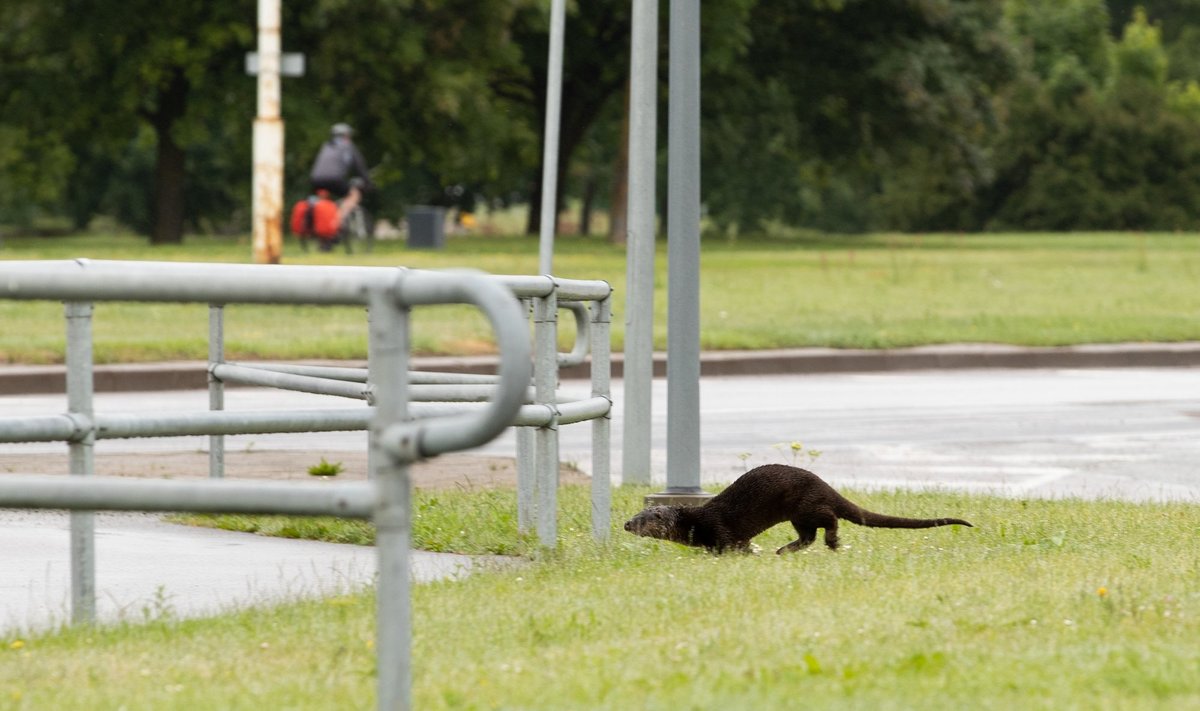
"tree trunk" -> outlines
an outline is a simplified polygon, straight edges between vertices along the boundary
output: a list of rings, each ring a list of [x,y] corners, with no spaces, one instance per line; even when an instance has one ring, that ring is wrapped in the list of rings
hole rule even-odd
[[[595,197],[596,185],[596,178],[589,172],[585,180],[580,210],[579,233],[583,237],[591,234],[591,224]]]
[[[629,122],[630,102],[630,85],[627,80],[624,99],[624,108],[618,149],[613,162],[613,180],[611,188],[610,215],[608,238],[612,244],[621,245],[626,244],[628,229],[627,215],[628,197],[627,191],[628,185]]]
[[[531,189],[529,197],[529,210],[527,216],[527,221],[525,231],[526,235],[536,235],[540,233],[541,191],[540,177],[539,182]]]
[[[157,109],[150,117],[156,134],[157,146],[153,193],[153,215],[152,232],[150,241],[153,245],[182,243],[185,212],[184,195],[184,185],[186,177],[185,153],[172,136],[172,127],[185,113],[189,85],[181,70],[176,70],[168,86],[160,91]]]

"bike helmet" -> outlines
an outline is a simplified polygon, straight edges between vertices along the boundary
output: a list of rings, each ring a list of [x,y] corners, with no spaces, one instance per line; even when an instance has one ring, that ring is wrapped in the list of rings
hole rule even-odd
[[[331,129],[331,134],[334,136],[344,136],[349,137],[353,135],[353,129],[348,123],[335,123]]]

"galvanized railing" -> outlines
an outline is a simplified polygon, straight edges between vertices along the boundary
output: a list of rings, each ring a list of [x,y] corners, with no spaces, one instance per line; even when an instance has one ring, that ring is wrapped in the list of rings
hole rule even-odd
[[[519,520],[526,527],[535,510],[541,542],[552,546],[556,538],[557,426],[589,419],[593,422],[593,532],[602,539],[609,528],[609,286],[605,283],[534,277],[493,277],[472,273],[439,273],[387,268],[262,266],[74,260],[49,262],[0,262],[0,299],[66,301],[68,413],[40,417],[0,418],[0,442],[68,441],[71,474],[86,478],[15,474],[0,476],[0,506],[71,509],[72,620],[90,622],[96,614],[92,510],[193,511],[335,515],[375,520],[379,568],[377,621],[380,708],[407,708],[411,693],[409,584],[410,504],[409,464],[421,458],[485,443],[511,424],[536,429],[531,446],[527,436],[518,436]],[[176,301],[210,303],[210,412],[108,415],[93,412],[91,313],[95,301]],[[329,369],[308,366],[229,364],[223,358],[223,305],[230,304],[365,304],[369,312],[368,369]],[[317,486],[298,483],[223,481],[223,435],[368,429],[370,482]],[[409,373],[409,308],[444,303],[473,303],[493,326],[500,355],[496,376]],[[197,482],[133,480],[93,475],[93,445],[98,438],[211,435],[210,481]],[[359,409],[236,412],[223,410],[223,383],[229,380],[366,399],[370,406]],[[592,356],[592,396],[583,400],[557,402],[557,365],[582,360],[589,349]],[[561,303],[575,312],[581,340],[569,355],[557,354],[556,315]],[[534,317],[533,393],[529,393],[531,349],[521,299],[532,302]]]

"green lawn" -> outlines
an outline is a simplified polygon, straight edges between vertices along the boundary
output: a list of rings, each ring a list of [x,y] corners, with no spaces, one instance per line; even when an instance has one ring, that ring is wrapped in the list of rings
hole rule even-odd
[[[837,554],[819,547],[791,556],[718,556],[620,532],[624,517],[638,509],[644,490],[621,488],[614,494],[614,537],[605,547],[591,544],[586,488],[568,486],[561,494],[563,546],[518,568],[414,588],[414,700],[420,709],[1137,709],[1187,709],[1200,707],[1200,547],[1200,506],[1030,500],[915,492],[848,493],[873,510],[912,516],[962,515],[978,527],[906,531],[845,526]],[[189,622],[163,617],[144,624],[67,631],[33,638],[6,638],[0,650],[0,709],[290,709],[371,708],[374,693],[373,598],[367,593]],[[450,490],[416,514],[417,540],[440,526],[514,537],[508,522],[516,496],[509,490],[500,514],[495,493]],[[759,540],[766,552],[791,539],[783,525]]]
[[[526,565],[414,588],[415,703],[420,709],[793,709],[1186,709],[1200,707],[1200,505],[1028,500],[913,492],[848,493],[872,510],[917,517],[961,516],[978,527],[899,531],[844,527],[838,554],[817,547],[795,556],[716,556],[620,531],[646,490],[615,490],[611,543],[591,543],[586,489],[566,486],[559,495],[561,547],[549,553],[515,534],[515,493],[506,489],[420,492],[413,513],[414,543],[423,549],[523,554]],[[1200,340],[1200,235],[1100,234],[760,238],[704,242],[703,343],[706,348],[765,348],[812,345],[878,347],[957,341],[995,341],[1041,345],[1083,342]],[[0,640],[0,709],[370,709],[374,698],[374,601],[367,593],[198,620],[174,620],[167,600],[145,622]],[[364,357],[365,321],[357,310],[231,309],[230,347],[233,357]],[[97,354],[102,361],[204,356],[206,325],[202,306],[102,306],[97,315]],[[6,239],[0,258],[117,258],[248,261],[245,242],[193,239],[182,248],[152,250],[133,239]],[[360,263],[474,267],[497,273],[534,273],[537,249],[532,237],[453,238],[443,252],[410,252],[390,243]],[[0,303],[0,361],[45,362],[62,358],[61,306]],[[616,289],[615,346],[623,339],[624,252],[597,239],[563,239],[554,270],[561,276],[609,279]],[[418,324],[417,342],[426,353],[487,350],[486,330],[460,310],[433,309]],[[370,525],[222,519],[223,526],[273,528],[276,534],[370,542]],[[665,344],[665,250],[659,249],[658,343]],[[291,263],[347,263],[345,255],[289,255]],[[767,552],[791,539],[783,525],[759,539]]]
[[[1098,234],[794,236],[704,240],[701,283],[702,348],[709,349],[761,349],[810,346],[879,348],[954,342],[997,342],[1032,345],[1117,342],[1200,340],[1200,234]],[[230,358],[365,358],[366,322],[358,309],[270,307],[232,307],[226,317]],[[95,329],[97,361],[112,362],[205,357],[207,329],[203,306],[120,304],[98,308]],[[402,265],[423,268],[472,267],[495,273],[536,274],[537,242],[534,237],[454,236],[441,251],[408,251],[400,241],[383,242],[373,255],[300,253],[291,242],[284,256],[287,263]],[[183,247],[150,248],[134,237],[93,236],[62,238],[6,238],[0,259],[55,259],[72,257],[249,262],[250,246],[243,241],[191,237]],[[59,305],[0,302],[0,362],[54,362],[62,359],[63,337]],[[615,287],[613,347],[622,349],[625,317],[625,251],[597,238],[561,237],[553,271],[563,277],[607,280]],[[483,318],[458,306],[421,309],[415,318],[414,339],[418,352],[459,354],[491,351],[491,338]],[[666,241],[662,241],[656,261],[656,346],[666,344]]]

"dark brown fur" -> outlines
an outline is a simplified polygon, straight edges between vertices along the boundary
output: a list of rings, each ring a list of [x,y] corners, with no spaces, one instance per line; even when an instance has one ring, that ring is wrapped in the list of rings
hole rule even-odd
[[[753,537],[782,522],[791,522],[798,535],[798,539],[780,548],[777,553],[797,551],[810,545],[815,539],[818,527],[825,529],[824,542],[831,550],[838,547],[838,520],[843,519],[863,526],[893,528],[928,528],[949,525],[973,526],[968,522],[957,518],[913,519],[873,513],[858,506],[842,496],[814,473],[797,467],[776,464],[761,466],[747,472],[703,506],[651,506],[625,523],[625,530],[636,534],[709,549],[720,554],[727,549],[748,550]]]

